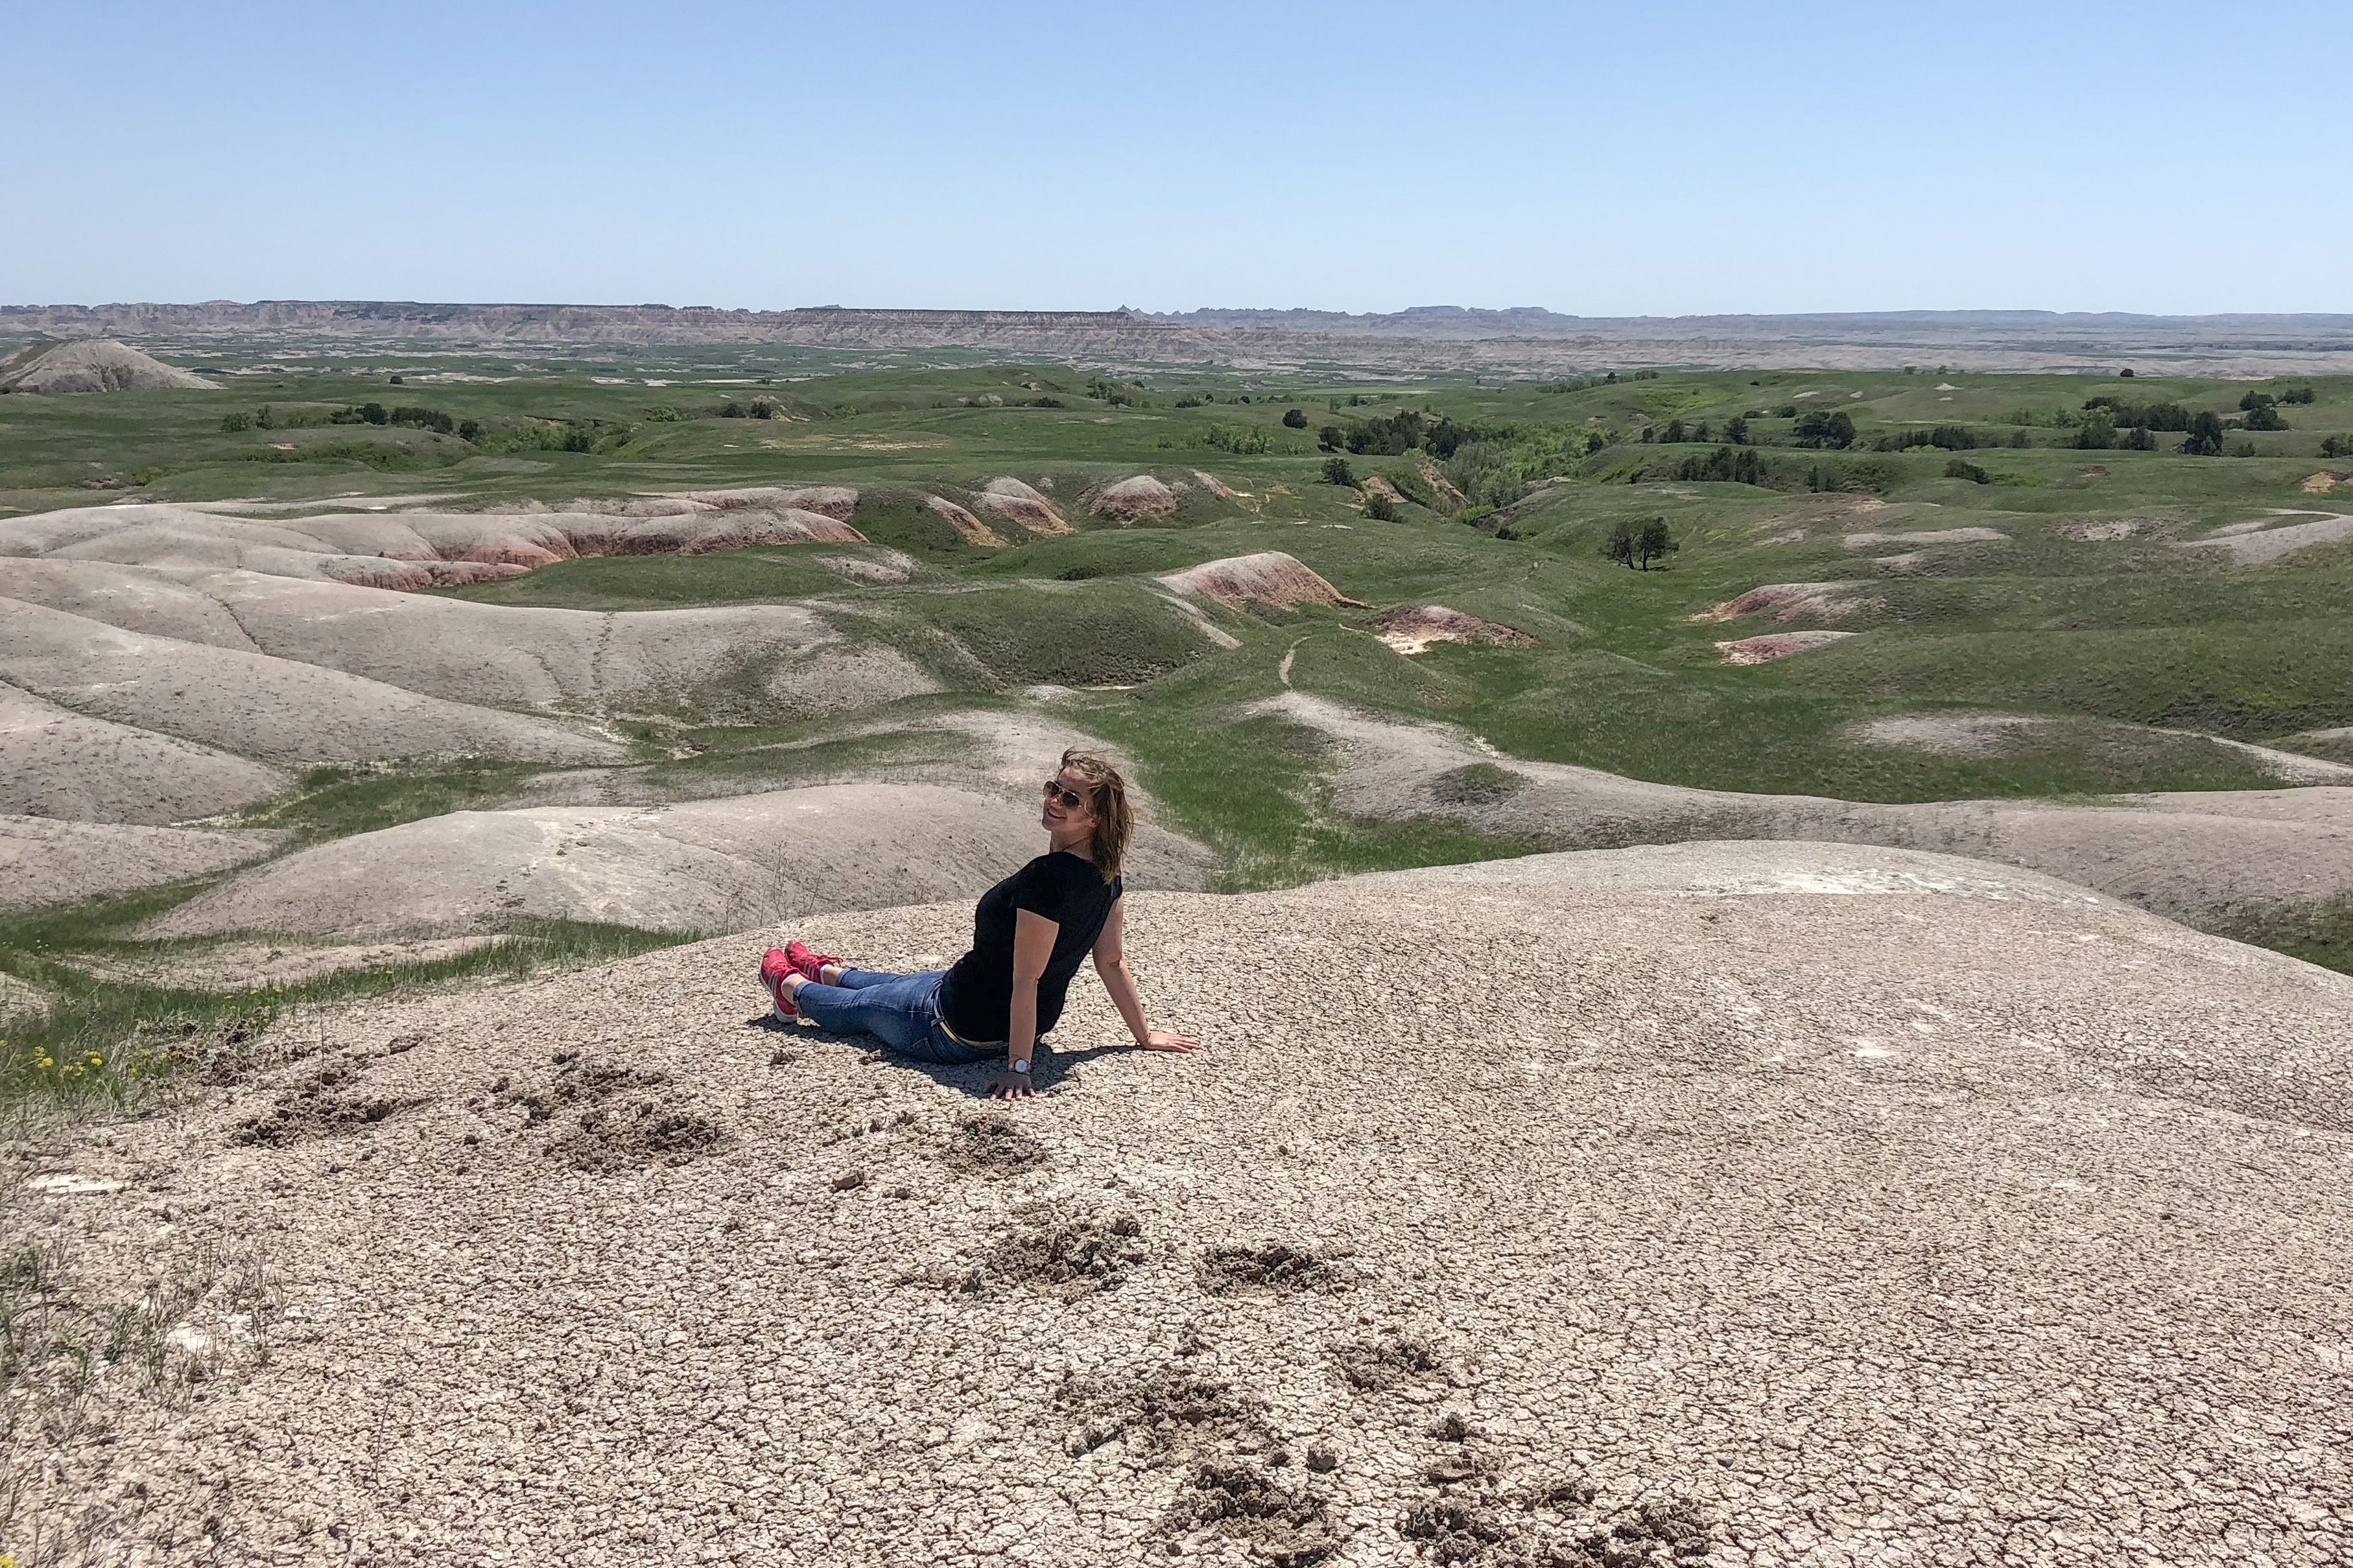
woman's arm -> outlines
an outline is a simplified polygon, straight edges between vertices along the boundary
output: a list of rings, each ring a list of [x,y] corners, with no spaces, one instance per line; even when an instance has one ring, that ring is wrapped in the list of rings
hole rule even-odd
[[[1185,1052],[1198,1049],[1197,1041],[1188,1037],[1152,1030],[1124,950],[1124,896],[1114,901],[1092,951],[1092,961],[1110,997],[1139,1046],[1145,1048]]]
[[[1033,1089],[1028,1068],[1033,1060],[1037,1032],[1038,986],[1051,956],[1060,924],[1029,910],[1017,910],[1016,917],[1008,1047],[1008,1069],[992,1088],[992,1098],[1019,1099],[1030,1097]]]

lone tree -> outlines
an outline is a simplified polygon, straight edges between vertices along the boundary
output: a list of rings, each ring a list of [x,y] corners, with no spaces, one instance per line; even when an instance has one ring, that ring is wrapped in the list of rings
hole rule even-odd
[[[1664,517],[1652,517],[1644,521],[1635,541],[1634,552],[1639,569],[1648,572],[1650,563],[1679,550],[1680,545],[1671,535]]]
[[[1324,482],[1334,485],[1355,488],[1356,482],[1354,476],[1351,463],[1344,457],[1334,456],[1325,459],[1321,469]]]
[[[1286,427],[1295,429],[1304,429],[1307,425],[1307,417],[1303,409],[1294,407],[1285,411],[1282,417],[1282,423]]]
[[[2201,411],[2192,416],[2185,442],[2179,450],[2187,455],[2218,456],[2223,453],[2223,428],[2220,416],[2210,411]]]
[[[1634,547],[1640,534],[1640,524],[1630,519],[1621,519],[1614,526],[1602,549],[1602,554],[1618,563],[1631,568],[1634,563]]]
[[[1620,519],[1614,526],[1601,551],[1607,558],[1629,568],[1648,571],[1651,563],[1681,548],[1672,536],[1664,517],[1653,517],[1642,520]]]

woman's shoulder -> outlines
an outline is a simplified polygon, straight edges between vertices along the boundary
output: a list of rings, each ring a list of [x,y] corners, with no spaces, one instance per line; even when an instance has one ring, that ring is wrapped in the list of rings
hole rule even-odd
[[[1092,858],[1070,850],[1053,850],[1029,862],[1020,874],[1027,880],[1074,893],[1105,892],[1116,898],[1122,883],[1115,878],[1107,885]]]

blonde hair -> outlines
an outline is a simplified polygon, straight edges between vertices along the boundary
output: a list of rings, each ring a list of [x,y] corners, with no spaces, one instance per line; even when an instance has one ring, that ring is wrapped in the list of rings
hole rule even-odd
[[[1090,805],[1097,818],[1090,847],[1091,858],[1106,884],[1117,879],[1134,821],[1123,775],[1103,757],[1075,747],[1062,753],[1060,769],[1078,773],[1087,784]]]

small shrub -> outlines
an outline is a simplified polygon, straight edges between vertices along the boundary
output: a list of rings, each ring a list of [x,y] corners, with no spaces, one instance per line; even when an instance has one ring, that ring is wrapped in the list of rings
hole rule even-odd
[[[1287,428],[1304,429],[1308,423],[1306,415],[1303,409],[1294,407],[1285,411],[1282,417],[1282,423]]]
[[[1989,474],[1981,467],[1957,458],[1948,459],[1944,470],[1944,477],[1951,479],[1961,479],[1982,486],[1990,482]]]
[[[1351,464],[1345,457],[1333,456],[1323,463],[1321,473],[1323,482],[1336,486],[1355,488],[1356,482]]]
[[[244,411],[234,411],[224,416],[220,427],[225,433],[236,433],[251,429],[253,423],[252,416]]]
[[[1368,521],[1398,521],[1401,515],[1394,503],[1384,495],[1375,493],[1366,495],[1361,513]]]

